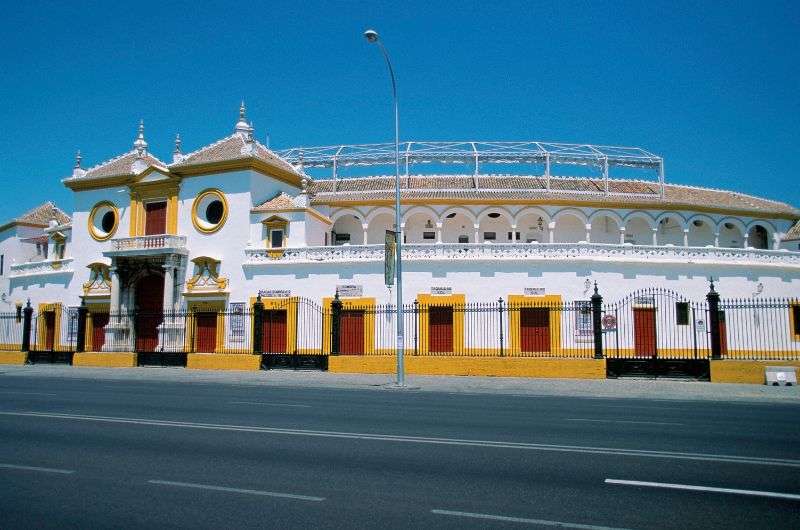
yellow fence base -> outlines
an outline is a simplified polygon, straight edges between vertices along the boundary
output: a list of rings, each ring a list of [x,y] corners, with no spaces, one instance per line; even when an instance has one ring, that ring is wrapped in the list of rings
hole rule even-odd
[[[710,374],[711,382],[716,383],[734,383],[757,384],[765,384],[767,366],[795,366],[800,373],[800,361],[760,360],[742,361],[744,360],[710,360]]]
[[[0,351],[0,364],[13,365],[22,365],[26,363],[27,359],[27,352],[4,351]]]
[[[196,353],[187,355],[187,369],[211,370],[227,370],[256,371],[260,370],[261,359],[261,355],[245,354],[204,354]]]
[[[133,352],[85,352],[81,353],[74,353],[72,366],[95,367],[129,368],[137,366],[137,354]]]
[[[411,356],[405,356],[405,373],[412,375],[494,376],[503,377],[555,378],[592,379],[606,379],[606,364],[604,359],[571,359],[499,357]],[[340,356],[329,356],[328,370],[334,373],[389,374],[396,372],[395,356]]]

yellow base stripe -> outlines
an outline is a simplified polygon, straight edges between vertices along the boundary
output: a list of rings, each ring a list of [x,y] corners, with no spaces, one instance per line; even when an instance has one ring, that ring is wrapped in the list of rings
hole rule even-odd
[[[75,353],[73,357],[73,366],[92,367],[103,367],[126,368],[137,366],[137,354],[132,352],[85,352],[81,353]]]
[[[720,360],[710,360],[710,370],[711,382],[720,383],[761,384],[765,384],[766,366],[795,366],[800,373],[800,361],[783,361],[779,360],[767,361]]]
[[[260,370],[261,355],[239,354],[187,354],[187,369],[214,370],[227,370],[256,371]]]
[[[26,363],[27,359],[27,353],[23,352],[15,351],[0,351],[0,364],[9,365],[21,365]]]

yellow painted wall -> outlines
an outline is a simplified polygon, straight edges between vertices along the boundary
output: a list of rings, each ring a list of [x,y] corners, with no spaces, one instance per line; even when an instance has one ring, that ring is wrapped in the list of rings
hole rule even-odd
[[[11,351],[0,351],[0,364],[10,365],[8,364],[17,365],[21,365],[26,363],[27,357],[27,352]]]
[[[260,370],[261,356],[249,354],[187,354],[187,369],[214,370],[227,370],[256,371]]]
[[[553,309],[560,308],[562,300],[561,295],[528,296],[522,295],[508,295],[507,307],[514,307],[514,310],[509,309],[508,313],[511,344],[510,351],[512,355],[521,353],[521,346],[520,309],[530,307],[534,308],[549,309],[550,341],[550,352],[536,352],[539,353],[561,353],[561,321],[562,311]]]
[[[97,367],[107,367],[128,368],[137,366],[137,354],[132,352],[86,352],[82,353],[74,353],[72,366]]]
[[[711,382],[724,383],[764,384],[765,380],[766,366],[795,366],[800,374],[800,361],[755,361],[733,360],[710,360],[710,374]]]
[[[404,360],[407,374],[414,375],[496,376],[503,377],[557,378],[606,379],[606,360],[503,357],[488,358],[475,357],[428,356],[424,357],[406,356]],[[335,373],[352,373],[387,374],[395,372],[396,362],[394,356],[329,356],[329,371]]]
[[[465,303],[465,294],[438,295],[434,295],[426,293],[418,293],[417,298],[419,310],[418,319],[419,341],[419,354],[423,355],[429,353],[429,308],[433,306],[449,306],[454,308],[453,315],[453,338],[452,343],[454,352],[464,352],[464,310],[455,310],[456,307],[463,307]]]
[[[375,353],[375,312],[376,302],[374,297],[356,297],[354,298],[341,298],[342,306],[342,310],[364,310],[363,328],[364,348],[364,353],[371,354]],[[331,306],[333,301],[333,297],[327,297],[323,299],[323,352],[328,355],[331,351],[331,325],[332,315]]]

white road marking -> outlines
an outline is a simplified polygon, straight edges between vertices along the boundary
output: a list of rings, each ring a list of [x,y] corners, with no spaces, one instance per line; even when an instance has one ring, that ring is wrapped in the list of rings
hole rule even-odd
[[[605,483],[610,484],[633,486],[695,491],[732,494],[796,500],[800,500],[800,494],[793,494],[752,490],[748,490],[725,488],[690,485],[627,480],[611,479],[605,479]]]
[[[800,460],[718,454],[678,452],[617,448],[501,441],[380,434],[314,430],[189,422],[140,418],[130,418],[58,413],[0,411],[0,416],[25,417],[153,426],[192,429],[211,430],[267,434],[395,442],[456,446],[576,453],[625,456],[700,461],[705,461],[800,468]]]
[[[324,501],[326,498],[286,493],[247,489],[218,486],[203,484],[158,480],[149,480],[148,483],[158,485],[188,488],[200,489],[232,493],[248,494],[253,495],[282,498],[319,502]]]
[[[487,514],[446,510],[434,509],[430,512],[435,514],[477,519],[519,523],[562,528],[589,530],[626,530],[621,528],[584,524],[555,521],[527,518]]]
[[[260,405],[280,407],[308,408],[312,408],[312,405],[296,404],[284,403],[270,402],[248,401],[230,401],[229,404],[247,404]]]
[[[57,396],[57,394],[53,393],[34,392],[16,391],[0,391],[0,394],[23,395],[28,395],[51,396]]]
[[[608,423],[633,424],[663,425],[685,425],[684,423],[670,422],[643,421],[625,420],[617,420],[595,419],[573,418],[566,418],[566,421],[585,422]]]
[[[0,463],[0,469],[7,469],[39,472],[59,474],[72,474],[76,471],[70,470],[51,468],[40,467]]]

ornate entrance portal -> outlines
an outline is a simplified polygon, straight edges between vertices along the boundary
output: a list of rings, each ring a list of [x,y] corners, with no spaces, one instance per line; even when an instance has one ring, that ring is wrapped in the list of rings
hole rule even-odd
[[[155,351],[159,343],[159,327],[163,322],[164,276],[154,272],[150,272],[136,282],[134,291],[135,303],[135,351]]]

